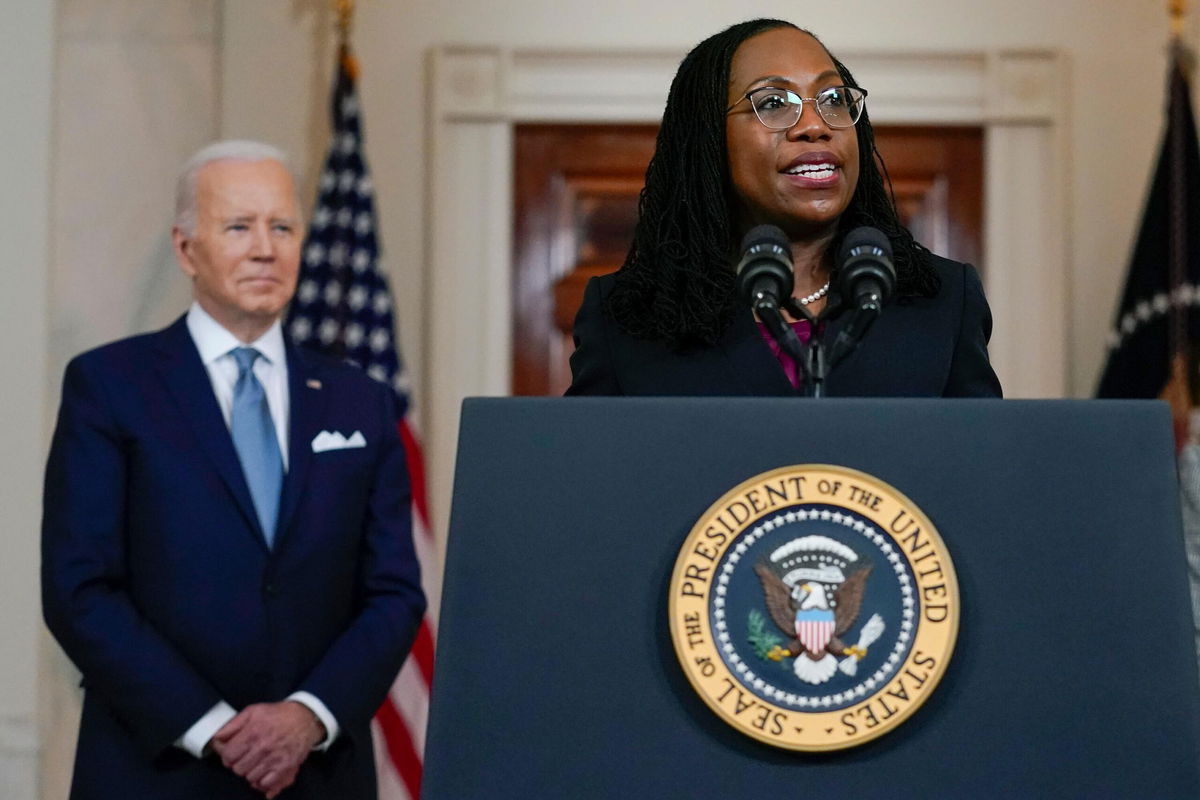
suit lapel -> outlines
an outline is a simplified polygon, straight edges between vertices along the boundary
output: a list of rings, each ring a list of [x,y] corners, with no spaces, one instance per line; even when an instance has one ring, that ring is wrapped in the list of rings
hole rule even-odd
[[[265,546],[260,526],[238,457],[214,394],[211,381],[186,327],[184,316],[161,333],[156,347],[157,367],[174,399],[193,430],[200,449],[204,452],[227,487],[253,535]]]
[[[720,341],[720,345],[726,356],[726,362],[736,381],[744,390],[741,394],[756,396],[794,396],[797,392],[791,385],[782,367],[761,337],[757,323],[749,310],[739,311]]]
[[[318,366],[301,349],[287,344],[289,404],[288,470],[284,480],[276,534],[276,550],[281,545],[299,501],[312,458],[312,441],[320,431],[327,402],[328,390],[323,387]]]

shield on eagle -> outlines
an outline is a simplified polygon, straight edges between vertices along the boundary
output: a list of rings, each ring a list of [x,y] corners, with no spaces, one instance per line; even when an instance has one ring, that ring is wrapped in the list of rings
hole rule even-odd
[[[835,630],[835,616],[833,611],[828,609],[797,610],[795,617],[795,629],[797,637],[809,652],[816,653],[822,652],[830,642]]]

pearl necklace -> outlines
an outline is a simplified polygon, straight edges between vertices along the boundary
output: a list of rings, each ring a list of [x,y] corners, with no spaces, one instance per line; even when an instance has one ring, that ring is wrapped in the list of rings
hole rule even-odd
[[[814,292],[802,298],[798,298],[797,302],[801,305],[807,305],[816,301],[825,296],[830,288],[830,282],[826,281],[824,285]]]

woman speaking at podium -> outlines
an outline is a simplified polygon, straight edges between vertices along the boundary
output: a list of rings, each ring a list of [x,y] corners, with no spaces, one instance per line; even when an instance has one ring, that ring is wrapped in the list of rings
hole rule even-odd
[[[833,365],[823,383],[828,396],[1000,396],[1001,390],[986,353],[992,318],[974,268],[929,253],[899,221],[878,164],[864,90],[813,35],[784,21],[761,19],[737,24],[701,42],[685,57],[672,83],[640,203],[633,244],[619,272],[590,280],[575,324],[571,395],[796,395],[805,386],[804,370],[790,354],[800,351],[777,343],[789,326],[801,341],[836,334],[840,318],[818,320],[815,333],[808,319],[850,303],[838,286],[839,249],[848,233],[866,225],[879,231],[892,251],[894,291],[855,349]],[[791,298],[781,298],[775,337],[739,290],[737,268],[742,237],[763,223],[775,226],[795,268]]]

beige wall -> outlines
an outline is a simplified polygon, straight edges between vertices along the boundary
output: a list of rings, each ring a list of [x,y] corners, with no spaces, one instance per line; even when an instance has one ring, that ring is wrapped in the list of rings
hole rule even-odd
[[[7,646],[0,649],[0,797],[33,798],[34,688],[39,687],[44,761],[42,798],[64,798],[73,736],[75,691],[71,667],[52,644],[39,647],[36,537],[40,472],[61,369],[69,355],[113,337],[159,325],[180,310],[188,295],[169,258],[170,180],[177,163],[200,143],[216,136],[249,136],[271,140],[292,152],[304,173],[308,199],[326,142],[329,81],[333,55],[329,3],[324,0],[62,0],[14,5],[0,28],[0,107],[23,111],[0,118],[0,236],[6,254],[0,303],[0,366],[8,379],[3,408],[11,431],[0,468],[8,540],[0,564],[0,622]],[[426,60],[431,47],[462,43],[541,48],[686,48],[730,22],[754,16],[781,16],[815,30],[835,52],[877,49],[988,52],[1006,48],[1046,47],[1066,54],[1072,142],[1065,168],[1069,189],[1068,362],[1062,366],[1072,394],[1089,395],[1103,357],[1104,334],[1123,275],[1161,130],[1166,36],[1164,4],[1135,0],[851,0],[805,11],[794,2],[620,0],[598,3],[574,0],[359,0],[354,41],[359,58],[369,157],[378,193],[385,261],[398,302],[402,347],[420,391],[438,366],[427,362],[427,187],[440,176],[428,174]],[[421,408],[458,413],[427,391],[418,395]],[[431,453],[442,466],[442,499],[451,453]],[[444,503],[434,511],[444,525]]]
[[[38,626],[37,533],[40,516],[40,465],[44,458],[45,394],[47,339],[47,274],[53,34],[53,6],[49,3],[22,3],[5,10],[0,31],[0,121],[0,242],[4,245],[0,266],[0,371],[5,375],[0,402],[5,429],[0,457],[0,517],[3,521],[0,563],[0,769],[0,798],[32,799],[37,779],[37,725],[36,721]]]

